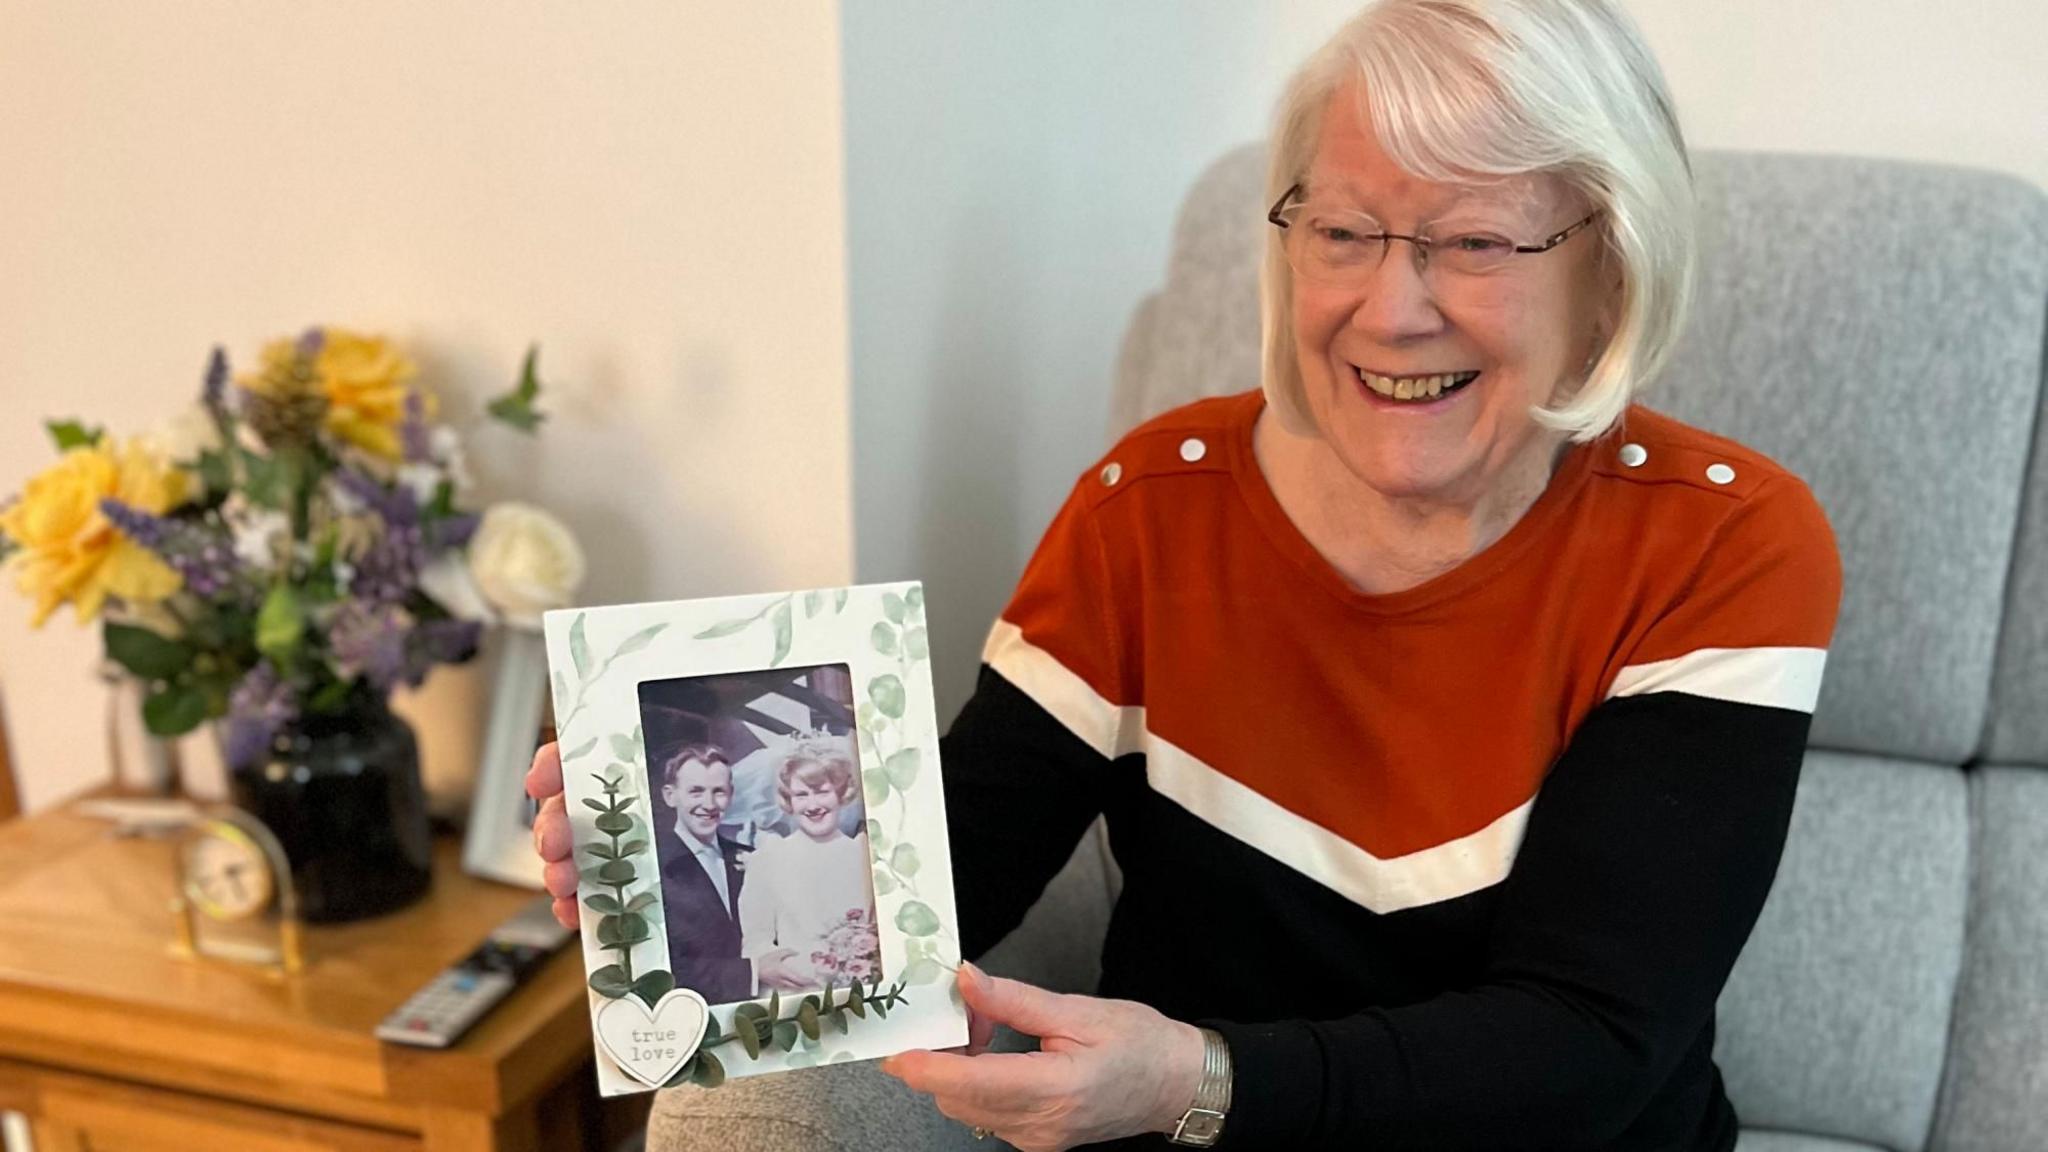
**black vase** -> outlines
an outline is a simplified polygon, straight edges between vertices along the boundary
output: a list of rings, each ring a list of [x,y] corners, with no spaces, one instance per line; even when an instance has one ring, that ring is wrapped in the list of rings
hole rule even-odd
[[[407,723],[391,713],[379,694],[365,690],[355,693],[342,713],[305,715],[278,734],[268,761],[231,772],[233,802],[262,821],[278,838],[291,863],[302,916],[309,922],[344,922],[375,916],[403,907],[426,893],[431,881],[431,840],[415,735]]]

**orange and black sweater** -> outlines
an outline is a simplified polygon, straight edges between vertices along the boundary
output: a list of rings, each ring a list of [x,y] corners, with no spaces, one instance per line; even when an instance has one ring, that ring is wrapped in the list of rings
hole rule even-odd
[[[1737,1127],[1712,1057],[1715,1001],[1775,877],[1839,596],[1840,573],[1830,529],[1804,484],[1759,454],[1637,407],[1612,437],[1568,451],[1545,494],[1503,538],[1458,568],[1404,593],[1367,596],[1350,587],[1298,533],[1260,476],[1250,438],[1263,399],[1255,392],[1186,406],[1138,429],[1078,481],[990,636],[977,691],[944,741],[943,758],[964,951],[977,956],[1015,926],[1095,816],[1105,815],[1124,882],[1105,942],[1101,992],[1216,1028],[1230,1041],[1237,1074],[1223,1148],[1728,1150]]]

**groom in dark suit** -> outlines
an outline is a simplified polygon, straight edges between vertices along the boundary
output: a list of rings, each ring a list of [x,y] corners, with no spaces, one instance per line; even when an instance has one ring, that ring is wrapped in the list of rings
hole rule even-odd
[[[676,813],[672,834],[657,835],[661,865],[663,910],[668,929],[671,970],[677,985],[698,991],[711,1006],[749,1000],[766,989],[790,983],[784,970],[795,953],[785,948],[760,957],[758,973],[754,963],[744,959],[738,908],[744,873],[739,862],[742,846],[717,832],[732,798],[731,768],[722,751],[710,745],[691,745],[670,756],[663,768],[662,800]]]

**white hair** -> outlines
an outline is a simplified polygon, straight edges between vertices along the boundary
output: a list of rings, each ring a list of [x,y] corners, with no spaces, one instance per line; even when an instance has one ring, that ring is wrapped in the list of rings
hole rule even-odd
[[[1594,228],[1622,274],[1614,324],[1581,381],[1535,411],[1537,421],[1580,442],[1595,440],[1614,426],[1638,389],[1657,376],[1678,339],[1689,304],[1697,246],[1690,167],[1681,131],[1659,68],[1633,23],[1613,0],[1379,0],[1346,23],[1292,78],[1278,111],[1267,184],[1269,204],[1302,181],[1317,144],[1323,109],[1348,80],[1363,80],[1365,109],[1381,146],[1400,167],[1418,178],[1443,183],[1482,183],[1525,174],[1554,174],[1602,213]],[[1282,233],[1270,230],[1262,269],[1263,389],[1282,424],[1300,433],[1314,432],[1292,333],[1293,286]]]

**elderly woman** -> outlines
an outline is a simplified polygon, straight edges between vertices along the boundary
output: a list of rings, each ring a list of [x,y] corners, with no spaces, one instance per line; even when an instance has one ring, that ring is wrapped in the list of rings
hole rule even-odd
[[[1824,516],[1802,482],[1758,454],[1632,404],[1678,337],[1695,246],[1687,154],[1657,67],[1613,0],[1382,0],[1345,25],[1291,82],[1272,139],[1262,388],[1169,412],[1126,437],[1073,489],[988,641],[979,687],[943,747],[964,945],[972,956],[1013,927],[1088,824],[1104,814],[1125,880],[1104,947],[1101,998],[1054,995],[963,968],[962,991],[977,1015],[1043,1039],[1032,1054],[906,1053],[885,1066],[951,1116],[1031,1150],[1129,1138],[1237,1148],[1730,1149],[1738,1127],[1712,1058],[1716,999],[1762,905],[1778,862],[1839,594],[1839,566]],[[559,861],[568,837],[551,807],[542,851]],[[567,896],[574,876],[556,862],[549,882]]]

